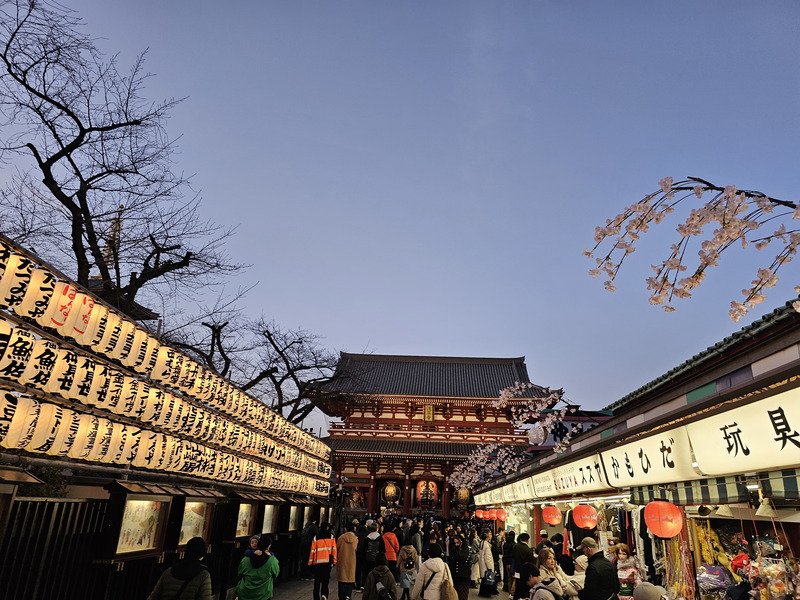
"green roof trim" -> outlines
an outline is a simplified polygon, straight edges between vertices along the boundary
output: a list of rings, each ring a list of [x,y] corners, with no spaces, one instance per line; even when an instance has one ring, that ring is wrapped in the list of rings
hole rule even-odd
[[[710,382],[710,383],[695,389],[691,391],[686,394],[687,403],[691,403],[697,401],[710,395],[716,392],[716,382]]]

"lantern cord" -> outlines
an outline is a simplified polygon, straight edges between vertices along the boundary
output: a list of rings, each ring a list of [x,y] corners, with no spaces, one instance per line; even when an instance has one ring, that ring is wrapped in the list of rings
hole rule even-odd
[[[778,522],[781,526],[781,530],[783,534],[783,538],[788,547],[791,554],[791,547],[789,544],[789,538],[786,533],[784,527],[782,520],[779,519]],[[773,509],[777,512],[774,504],[770,498],[770,503]],[[778,533],[776,529],[775,533],[776,535],[776,540],[778,537]],[[773,526],[775,529],[775,521],[773,518]]]

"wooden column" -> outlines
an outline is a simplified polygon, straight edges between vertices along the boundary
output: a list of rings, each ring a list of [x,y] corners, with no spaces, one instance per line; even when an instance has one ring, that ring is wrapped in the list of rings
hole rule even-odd
[[[378,494],[376,476],[377,465],[375,461],[371,461],[369,466],[370,474],[370,485],[368,493],[367,511],[373,514],[377,514],[378,510]]]
[[[413,471],[413,464],[409,462],[405,462],[403,465],[403,470],[405,477],[404,481],[403,500],[403,515],[407,517],[411,515],[411,475]]]

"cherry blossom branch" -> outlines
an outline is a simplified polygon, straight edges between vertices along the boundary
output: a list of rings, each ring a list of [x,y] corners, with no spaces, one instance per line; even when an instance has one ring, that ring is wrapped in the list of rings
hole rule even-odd
[[[659,264],[650,266],[655,274],[646,279],[651,305],[659,305],[669,312],[674,311],[673,300],[691,297],[693,290],[703,282],[707,269],[718,265],[721,254],[736,242],[747,248],[751,242],[758,251],[780,242],[778,254],[768,267],[758,269],[756,278],[743,291],[743,302],[731,301],[730,319],[737,322],[751,309],[765,300],[764,291],[775,286],[778,281],[777,271],[794,257],[800,244],[800,228],[787,229],[787,223],[800,219],[799,203],[772,198],[758,191],[739,190],[734,186],[719,187],[695,176],[674,184],[671,176],[659,180],[660,190],[646,196],[595,230],[595,247],[582,253],[596,260],[596,267],[588,272],[594,277],[603,274],[607,276],[604,286],[609,291],[615,291],[614,281],[626,257],[635,251],[635,244],[652,224],[657,225],[681,203],[690,199],[700,201],[710,192],[711,198],[697,207],[692,208],[685,220],[676,228],[679,238],[671,247],[669,256]],[[701,242],[696,266],[690,271],[687,263],[687,251],[693,237],[706,236]],[[770,233],[755,237],[753,232],[776,221],[784,221]],[[595,256],[596,252],[603,244],[611,247],[602,258]],[[703,233],[708,225],[717,225],[710,235]],[[800,312],[800,301],[794,303],[794,308]],[[681,278],[680,273],[692,273]],[[800,293],[800,285],[794,289]]]

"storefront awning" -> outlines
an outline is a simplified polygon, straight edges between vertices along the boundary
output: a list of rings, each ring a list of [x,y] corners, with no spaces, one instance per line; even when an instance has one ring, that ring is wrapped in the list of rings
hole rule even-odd
[[[768,498],[794,500],[800,499],[800,469],[788,469],[758,474],[763,495]]]
[[[645,486],[631,488],[631,504],[643,505],[654,500],[666,500],[676,505],[725,504],[744,502],[749,501],[749,493],[744,482],[740,477],[730,476],[668,484]]]

